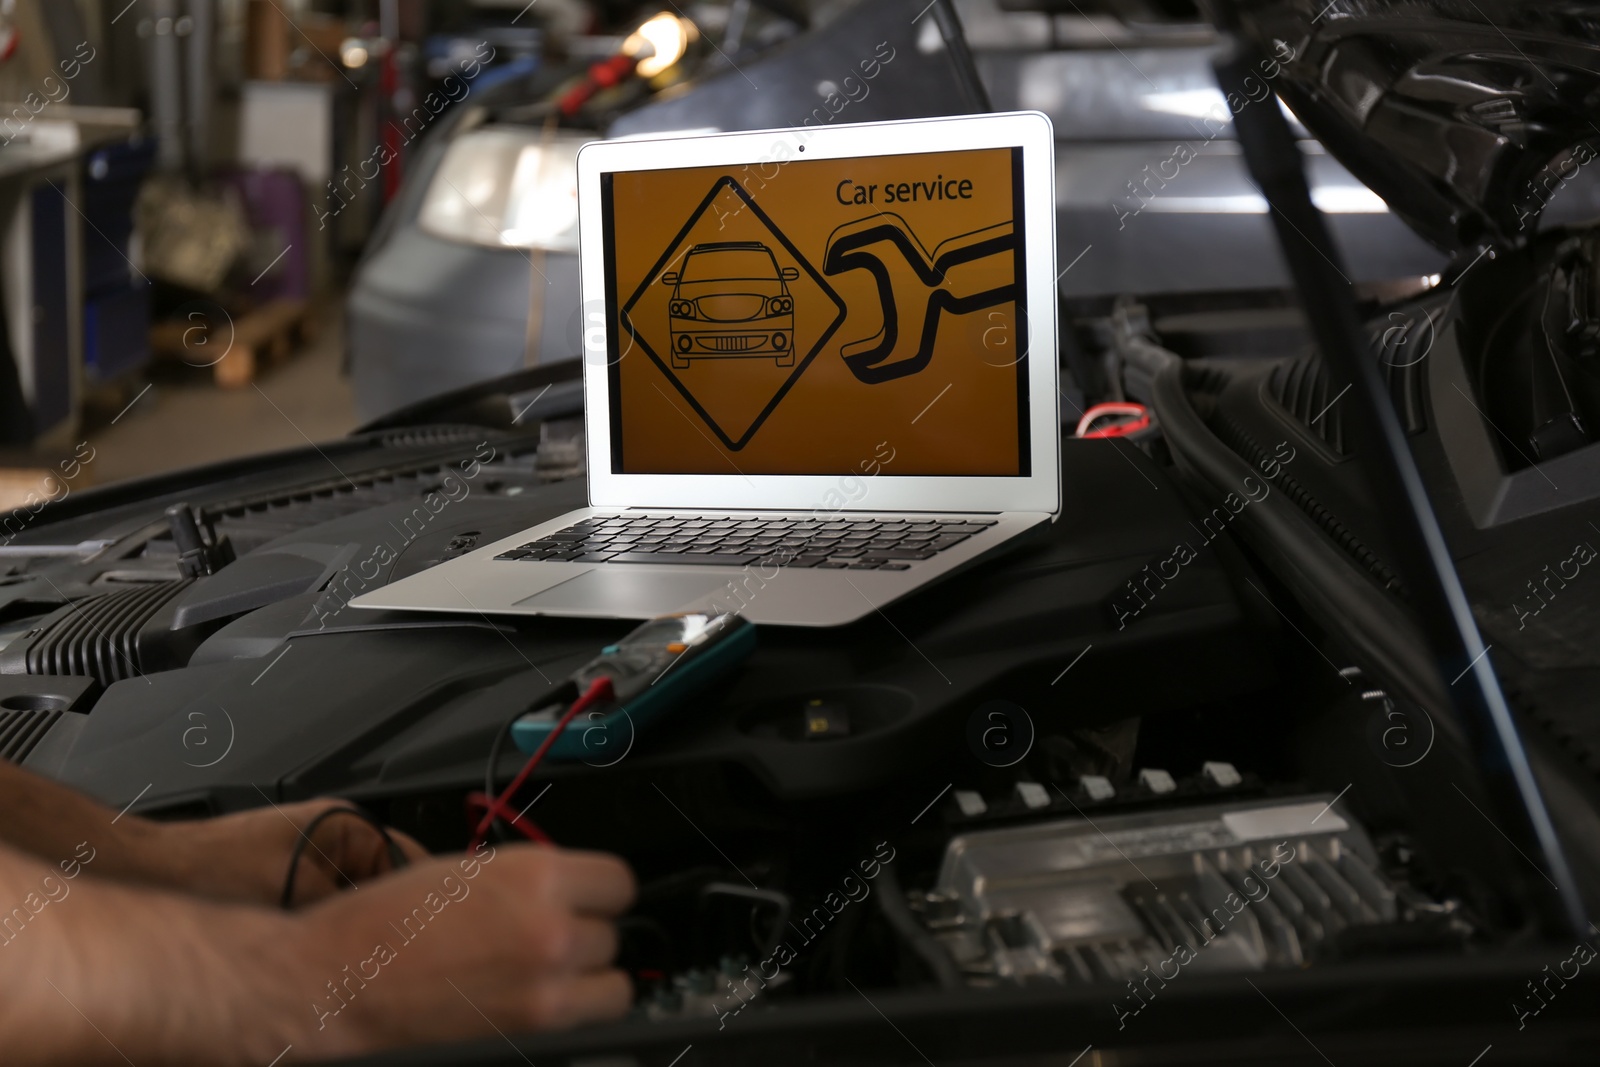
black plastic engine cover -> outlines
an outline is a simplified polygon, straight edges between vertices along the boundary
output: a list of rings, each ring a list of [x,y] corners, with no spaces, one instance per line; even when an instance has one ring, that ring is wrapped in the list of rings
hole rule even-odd
[[[1067,442],[1063,456],[1066,512],[1047,534],[846,628],[827,631],[763,626],[757,650],[727,688],[682,711],[608,768],[552,766],[554,779],[643,786],[659,774],[734,769],[779,803],[847,795],[893,782],[939,753],[963,746],[968,716],[985,700],[1003,698],[1024,707],[1042,732],[1059,725],[1086,725],[1219,699],[1269,684],[1274,672],[1264,621],[1248,615],[1216,550],[1203,550],[1130,626],[1111,608],[1145,567],[1193,536],[1188,508],[1162,471],[1126,442]],[[139,810],[224,810],[328,792],[378,799],[480,787],[492,737],[514,714],[537,703],[601,646],[633,628],[631,622],[371,612],[342,605],[365,588],[425,567],[479,539],[497,538],[584,504],[583,484],[574,479],[511,498],[482,495],[453,504],[400,550],[385,572],[367,581],[379,544],[392,544],[410,504],[388,505],[303,530],[257,551],[327,558],[333,549],[348,562],[323,587],[248,613],[213,633],[184,668],[115,682],[87,714],[67,714],[34,749],[27,763],[121,806],[139,797]],[[849,708],[849,735],[810,742],[785,725],[816,697]],[[501,774],[509,774],[521,757],[506,752]]]

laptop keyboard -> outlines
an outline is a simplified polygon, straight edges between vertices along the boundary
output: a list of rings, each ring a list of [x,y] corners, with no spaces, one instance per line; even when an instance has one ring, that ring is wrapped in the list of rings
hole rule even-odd
[[[825,569],[876,570],[905,570],[995,525],[997,520],[976,518],[954,520],[874,519],[752,518],[669,515],[631,515],[587,519],[498,555],[495,559],[589,563],[693,564],[737,567],[765,561],[778,566]]]

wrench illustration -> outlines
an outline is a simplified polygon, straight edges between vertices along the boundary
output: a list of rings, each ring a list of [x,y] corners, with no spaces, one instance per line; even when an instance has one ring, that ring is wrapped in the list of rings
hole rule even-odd
[[[1000,257],[1012,257],[1020,246],[1012,222],[1002,223],[950,238],[928,253],[902,216],[883,213],[842,225],[828,237],[822,273],[830,277],[859,268],[873,273],[883,313],[883,327],[874,335],[844,344],[839,353],[857,379],[868,384],[882,383],[920,372],[931,360],[941,313],[965,314],[1018,298],[1017,269]],[[984,278],[998,272],[1011,277],[1007,284],[974,292],[960,282],[969,274]],[[902,342],[899,317],[902,299],[910,316],[920,309],[920,329]],[[911,270],[898,272],[907,292],[897,293],[886,256],[898,256]],[[954,280],[951,269],[973,264],[970,270],[956,270]],[[905,280],[914,275],[920,285]],[[981,262],[994,256],[992,265]]]

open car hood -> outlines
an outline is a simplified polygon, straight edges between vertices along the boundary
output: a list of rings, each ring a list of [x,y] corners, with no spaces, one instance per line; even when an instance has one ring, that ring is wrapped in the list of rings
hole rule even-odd
[[[1544,3],[1510,0],[1240,0],[1233,4],[1243,32],[1269,54],[1286,42],[1295,51],[1274,84],[1296,115],[1338,159],[1426,239],[1449,253],[1490,242],[1504,246],[1526,240],[1557,189],[1600,153],[1600,127],[1595,120],[1600,87],[1600,2],[1577,0]]]

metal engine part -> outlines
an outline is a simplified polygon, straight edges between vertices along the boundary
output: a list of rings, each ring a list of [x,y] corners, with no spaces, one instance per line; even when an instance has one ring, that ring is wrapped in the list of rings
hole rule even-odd
[[[913,896],[910,904],[963,970],[970,985],[1124,981],[1142,970],[1246,971],[1299,966],[1320,955],[1352,929],[1395,923],[1404,910],[1394,887],[1379,872],[1378,857],[1366,832],[1327,795],[1284,800],[1237,802],[1185,809],[1059,821],[964,834],[950,840],[934,890]]]

